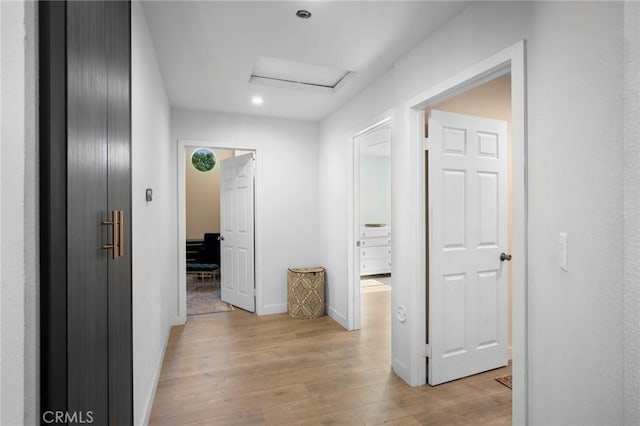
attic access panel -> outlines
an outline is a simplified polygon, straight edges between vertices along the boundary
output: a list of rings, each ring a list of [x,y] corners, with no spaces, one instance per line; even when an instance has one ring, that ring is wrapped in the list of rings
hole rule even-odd
[[[257,61],[252,72],[249,82],[254,84],[293,89],[306,90],[329,94],[333,93],[343,85],[354,72],[342,69],[304,63],[277,58],[260,56]]]

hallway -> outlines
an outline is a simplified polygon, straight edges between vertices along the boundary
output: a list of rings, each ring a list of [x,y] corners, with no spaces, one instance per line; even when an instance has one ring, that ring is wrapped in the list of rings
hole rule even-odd
[[[151,425],[172,425],[327,424],[370,425],[383,423],[400,425],[467,424],[511,425],[511,391],[493,379],[509,373],[509,368],[492,371],[433,388],[428,386],[410,388],[394,375],[390,368],[390,327],[388,314],[390,291],[362,293],[362,331],[347,332],[327,316],[314,320],[292,320],[286,314],[258,316],[237,309],[232,312],[191,317],[186,325],[173,328],[167,350],[151,416]]]

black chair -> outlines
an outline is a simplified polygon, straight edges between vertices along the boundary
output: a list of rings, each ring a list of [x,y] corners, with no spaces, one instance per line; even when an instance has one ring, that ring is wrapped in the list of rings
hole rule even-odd
[[[220,264],[220,240],[219,242],[220,233],[204,233],[204,243],[199,254],[198,259],[198,263],[215,264],[219,266]]]
[[[188,274],[195,274],[201,278],[204,282],[205,277],[209,277],[213,278],[215,283],[215,277],[219,270],[220,260],[220,248],[219,233],[206,233],[204,236],[204,241],[197,253],[197,259],[195,263],[187,263],[186,268]]]

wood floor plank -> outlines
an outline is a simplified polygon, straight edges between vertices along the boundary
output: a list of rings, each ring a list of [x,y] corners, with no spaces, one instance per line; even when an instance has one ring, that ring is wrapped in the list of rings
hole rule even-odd
[[[390,367],[390,291],[362,293],[362,331],[347,332],[327,316],[313,320],[298,320],[282,314],[259,317],[241,310],[189,317],[187,325],[172,328],[150,420],[151,425],[364,425],[380,424],[404,426],[423,425],[505,425],[511,423],[511,391],[493,379],[510,373],[510,366],[438,386],[409,387],[393,373]]]

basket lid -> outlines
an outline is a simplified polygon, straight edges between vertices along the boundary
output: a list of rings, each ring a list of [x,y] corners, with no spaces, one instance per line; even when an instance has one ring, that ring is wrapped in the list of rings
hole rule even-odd
[[[322,267],[309,267],[305,268],[289,268],[289,271],[296,273],[315,273],[324,272],[324,268]]]

